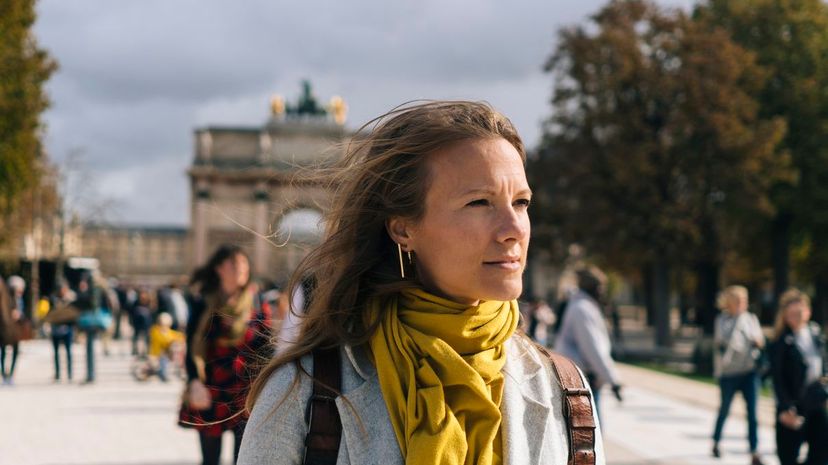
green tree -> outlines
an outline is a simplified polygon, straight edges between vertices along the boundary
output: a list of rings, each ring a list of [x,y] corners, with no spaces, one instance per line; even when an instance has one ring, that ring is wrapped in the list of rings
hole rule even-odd
[[[10,241],[19,232],[11,220],[16,217],[16,210],[26,207],[21,198],[26,189],[39,182],[38,160],[42,155],[41,139],[42,133],[40,115],[48,107],[48,100],[43,90],[43,85],[57,66],[46,52],[38,47],[31,29],[35,19],[34,0],[6,0],[0,3],[0,244]]]
[[[699,283],[719,270],[730,236],[750,219],[771,212],[766,190],[770,182],[785,173],[784,158],[775,156],[774,149],[784,132],[783,122],[758,118],[758,106],[752,94],[765,78],[752,55],[733,43],[723,30],[710,30],[678,10],[664,10],[644,0],[614,0],[592,18],[590,24],[561,30],[557,48],[545,66],[555,77],[552,117],[548,120],[542,145],[530,167],[537,195],[536,221],[555,226],[566,241],[580,243],[610,267],[624,271],[640,270],[645,283],[650,284],[658,345],[670,345],[669,304],[671,272],[690,263],[700,272]],[[703,324],[712,327],[713,298],[710,294],[702,304]]]
[[[772,188],[772,197],[777,212],[768,224],[776,298],[789,286],[791,249],[803,251],[800,272],[814,282],[817,293],[815,316],[825,318],[828,314],[828,182],[828,52],[828,6],[820,0],[708,0],[696,8],[695,16],[725,28],[735,42],[755,53],[758,62],[769,74],[760,94],[760,114],[766,118],[784,118],[789,129],[779,149],[790,153],[796,172],[794,182],[778,182]]]

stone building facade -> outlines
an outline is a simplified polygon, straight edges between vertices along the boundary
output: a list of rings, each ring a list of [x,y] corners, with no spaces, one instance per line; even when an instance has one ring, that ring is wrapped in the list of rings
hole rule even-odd
[[[328,201],[328,192],[319,184],[302,180],[297,175],[327,163],[341,155],[339,148],[349,135],[344,127],[344,103],[335,97],[327,108],[321,107],[310,92],[310,86],[305,82],[304,92],[295,106],[286,105],[279,98],[273,99],[270,119],[262,127],[208,127],[196,129],[194,133],[194,162],[189,171],[191,190],[191,264],[203,264],[218,246],[225,243],[240,245],[250,255],[252,275],[277,281],[284,281],[313,244],[321,239],[321,213]]]
[[[188,237],[189,231],[187,227],[165,226],[130,226],[88,225],[83,228],[80,256],[98,258],[100,265],[100,269],[105,276],[113,276],[130,283],[153,286],[164,285],[179,280],[185,275],[190,273],[190,251]]]

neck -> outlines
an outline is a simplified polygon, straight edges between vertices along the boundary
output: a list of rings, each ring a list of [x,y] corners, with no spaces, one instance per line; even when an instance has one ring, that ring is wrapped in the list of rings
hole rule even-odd
[[[474,299],[451,295],[447,293],[442,291],[435,286],[426,284],[423,284],[423,289],[427,292],[439,297],[455,302],[459,304],[470,306],[470,307],[479,305],[481,301],[480,299]]]

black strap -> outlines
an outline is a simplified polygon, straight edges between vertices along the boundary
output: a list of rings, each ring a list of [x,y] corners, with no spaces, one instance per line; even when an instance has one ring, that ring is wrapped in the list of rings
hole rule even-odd
[[[304,465],[336,465],[342,430],[341,422],[335,401],[341,390],[341,376],[340,351],[338,347],[329,349],[318,349],[313,351],[313,392],[307,406],[306,419],[308,426],[308,431],[305,441]]]

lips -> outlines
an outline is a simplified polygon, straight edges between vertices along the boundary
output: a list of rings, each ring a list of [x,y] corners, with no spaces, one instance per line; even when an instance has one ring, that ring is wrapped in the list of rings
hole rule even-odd
[[[519,270],[521,267],[521,261],[519,257],[506,257],[495,260],[485,261],[482,263],[486,266],[500,268],[506,270]]]

